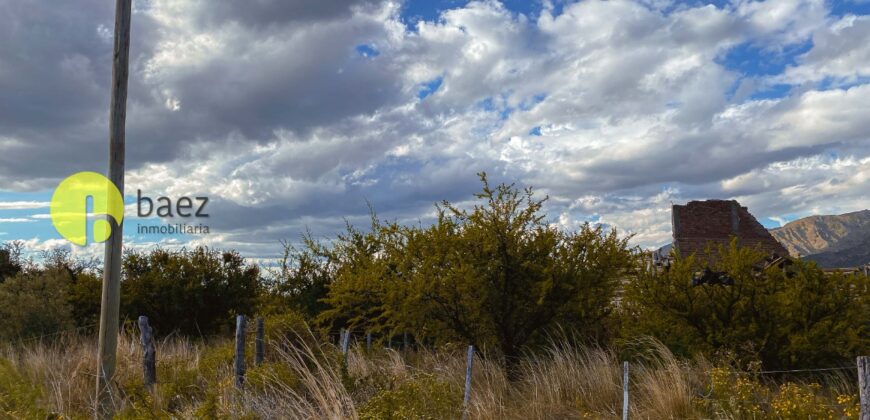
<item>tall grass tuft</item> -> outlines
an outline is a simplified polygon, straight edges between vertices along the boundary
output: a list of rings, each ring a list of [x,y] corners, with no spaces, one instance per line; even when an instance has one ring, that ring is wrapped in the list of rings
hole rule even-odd
[[[319,340],[307,329],[271,340],[264,365],[254,366],[252,359],[243,389],[235,389],[232,368],[233,347],[230,339],[192,340],[173,336],[158,342],[158,385],[151,391],[142,385],[141,352],[135,336],[123,332],[120,337],[115,392],[116,410],[123,418],[298,418],[359,419],[404,418],[459,418],[465,410],[471,419],[622,418],[622,362],[615,348],[575,345],[572,339],[554,339],[543,349],[527,355],[518,364],[516,375],[506,376],[503,360],[483,354],[475,355],[470,406],[462,407],[466,356],[460,346],[409,351],[352,347],[346,359],[335,345]],[[850,418],[858,412],[854,379],[840,372],[799,382],[768,380],[746,372],[735,372],[733,366],[676,358],[665,346],[651,339],[639,342],[630,366],[631,418],[648,419],[725,418],[791,418],[795,413]],[[0,417],[25,418],[56,416],[63,418],[90,417],[94,399],[96,338],[69,334],[52,340],[0,344]]]

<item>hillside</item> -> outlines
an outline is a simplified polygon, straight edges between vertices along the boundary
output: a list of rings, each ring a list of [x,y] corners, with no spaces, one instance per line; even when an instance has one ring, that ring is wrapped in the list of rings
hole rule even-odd
[[[861,265],[870,262],[870,209],[839,215],[809,216],[789,223],[782,227],[771,230],[771,234],[793,255],[799,255],[818,262],[822,267],[844,267]]]

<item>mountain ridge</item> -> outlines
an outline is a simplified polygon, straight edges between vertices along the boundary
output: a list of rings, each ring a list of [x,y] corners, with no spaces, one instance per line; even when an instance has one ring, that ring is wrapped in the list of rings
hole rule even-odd
[[[788,223],[782,227],[770,229],[770,233],[787,249],[792,256],[797,256],[816,261],[823,267],[850,267],[870,263],[870,210],[866,209],[839,215],[819,215],[802,218]]]

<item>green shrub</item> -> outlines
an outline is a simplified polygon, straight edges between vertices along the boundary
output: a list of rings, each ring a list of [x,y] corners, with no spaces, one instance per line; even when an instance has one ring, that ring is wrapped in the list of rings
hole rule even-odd
[[[135,320],[141,315],[147,315],[156,334],[167,334],[174,331],[193,336],[208,335],[229,332],[233,317],[238,314],[253,314],[260,290],[260,279],[258,266],[248,265],[237,252],[220,252],[201,247],[191,250],[171,251],[160,249],[147,253],[134,253],[126,254],[123,261],[124,279],[122,283],[122,317]]]
[[[119,390],[126,404],[123,410],[115,414],[115,418],[121,420],[129,420],[169,418],[167,414],[160,412],[157,408],[153,396],[146,388],[141,375],[135,375],[128,378],[126,382],[119,384]]]
[[[20,262],[21,254],[21,249],[13,243],[7,243],[0,247],[0,283],[2,283],[5,279],[10,278],[22,271],[22,266]]]
[[[22,273],[8,279],[0,285],[0,338],[9,340],[48,335],[54,336],[60,332],[72,330],[74,326],[70,304],[67,300],[68,280],[66,274],[55,269],[43,272],[29,273]]]
[[[177,413],[179,409],[199,404],[200,407],[208,405],[210,401],[215,402],[220,391],[232,385],[232,377],[231,372],[233,360],[233,351],[232,342],[226,341],[209,344],[202,347],[198,362],[194,364],[187,360],[180,359],[164,361],[158,358],[158,378],[157,391],[160,400],[168,411]]]
[[[748,372],[735,371],[728,367],[718,367],[711,370],[708,396],[696,398],[699,405],[714,417],[719,418],[753,419],[768,418],[788,420],[849,418],[856,418],[858,413],[857,398],[849,395],[830,395],[817,383],[799,383],[787,381],[776,386],[771,383],[763,383],[759,375]]]
[[[678,355],[689,356],[700,353],[712,359],[717,353],[726,352],[735,355],[741,364],[759,360],[767,370],[840,366],[854,361],[854,357],[865,353],[870,346],[870,282],[866,276],[834,274],[827,274],[813,264],[799,261],[785,269],[773,266],[763,270],[764,254],[754,249],[739,247],[735,241],[730,247],[719,247],[713,270],[727,273],[734,281],[733,285],[711,284],[693,285],[696,265],[693,257],[677,257],[669,271],[642,270],[637,277],[626,285],[621,307],[624,318],[621,334],[628,340],[647,335],[657,338]]]
[[[267,316],[264,320],[265,335],[264,333],[266,360],[274,360],[276,355],[276,350],[286,349],[290,346],[298,347],[305,346],[316,348],[320,346],[320,339],[322,338],[310,329],[303,315],[295,311],[291,311],[278,315]],[[251,323],[249,327],[252,331],[255,329],[255,324]],[[250,341],[252,345],[250,353],[253,356],[253,340]]]
[[[415,342],[442,344],[459,341],[499,351],[507,364],[513,365],[527,348],[546,343],[548,333],[560,327],[569,328],[579,336],[602,339],[607,338],[606,322],[614,308],[615,296],[625,272],[633,267],[634,254],[628,245],[628,238],[621,238],[615,231],[587,224],[574,231],[555,228],[545,220],[544,199],[538,199],[531,188],[522,189],[512,184],[489,185],[485,174],[479,174],[484,187],[475,197],[475,204],[468,209],[445,202],[436,208],[437,220],[430,226],[402,226],[395,222],[383,223],[373,216],[371,231],[361,231],[351,227],[328,246],[315,246],[315,252],[327,256],[333,267],[334,278],[328,287],[326,302],[331,306],[317,317],[318,321],[334,331],[341,327],[394,334],[412,332]]]
[[[423,374],[401,383],[394,389],[382,391],[370,399],[360,410],[360,419],[437,419],[460,418],[462,411],[462,396],[460,391],[451,387],[447,382],[439,381],[433,375]]]
[[[96,331],[96,326],[99,318],[102,290],[102,279],[93,273],[81,273],[74,276],[71,280],[68,289],[68,294],[67,299],[71,307],[72,315],[77,327],[80,327],[82,332],[89,331]]]
[[[297,375],[287,363],[265,363],[259,366],[252,366],[246,373],[246,390],[255,394],[267,392],[274,388],[285,389],[289,388],[295,390],[300,388],[300,381]]]
[[[173,412],[203,397],[203,389],[200,381],[199,372],[193,368],[188,368],[179,364],[159,363],[157,368],[158,372],[161,376],[156,387],[160,399],[163,403],[168,411]]]
[[[42,390],[38,385],[31,383],[22,375],[17,371],[11,362],[5,359],[0,359],[0,417],[14,419],[45,418],[49,415],[44,411],[37,408],[38,402],[42,395]]]
[[[806,384],[798,384],[790,382],[786,382],[780,386],[777,394],[771,402],[771,409],[773,417],[786,420],[817,419],[834,418],[835,412],[827,400],[819,395],[821,389],[820,385],[816,383]]]

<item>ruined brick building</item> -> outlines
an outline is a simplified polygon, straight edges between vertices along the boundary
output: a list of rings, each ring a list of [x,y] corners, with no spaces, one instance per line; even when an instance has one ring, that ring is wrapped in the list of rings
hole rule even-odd
[[[736,238],[741,247],[757,247],[774,257],[787,257],[789,253],[756,219],[747,209],[734,200],[707,200],[705,201],[692,201],[684,205],[673,205],[672,213],[673,244],[656,251],[658,261],[664,261],[672,246],[683,256],[694,254],[700,265],[707,265],[714,257],[708,251],[715,252],[719,244],[728,246],[732,238]]]

